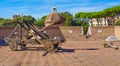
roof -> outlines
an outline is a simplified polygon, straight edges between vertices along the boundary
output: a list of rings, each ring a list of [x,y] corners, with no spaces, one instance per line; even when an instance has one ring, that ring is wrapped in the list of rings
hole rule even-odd
[[[61,15],[56,12],[56,8],[54,6],[53,8],[53,12],[48,15],[45,21],[45,26],[47,26],[54,22],[56,22],[56,24],[59,24],[64,23],[64,19]]]

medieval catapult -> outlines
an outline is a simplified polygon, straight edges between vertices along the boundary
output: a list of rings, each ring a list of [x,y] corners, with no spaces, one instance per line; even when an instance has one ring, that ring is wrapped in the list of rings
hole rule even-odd
[[[7,37],[6,38],[7,44],[8,42],[9,48],[13,51],[14,51],[18,50],[18,46],[22,47],[20,48],[22,49],[26,48],[26,44],[27,45],[30,39],[34,37],[34,39],[32,39],[38,43],[36,44],[43,44],[44,46],[44,48],[47,52],[56,51],[60,42],[59,40],[55,39],[55,40],[50,38],[45,32],[44,34],[44,30],[50,27],[56,23],[57,22],[52,22],[52,24],[48,26],[43,28],[40,30],[36,27],[38,26],[33,25],[32,23],[27,20],[23,20],[21,21],[16,21],[17,25],[9,36]],[[18,33],[17,34],[17,35],[14,34]]]

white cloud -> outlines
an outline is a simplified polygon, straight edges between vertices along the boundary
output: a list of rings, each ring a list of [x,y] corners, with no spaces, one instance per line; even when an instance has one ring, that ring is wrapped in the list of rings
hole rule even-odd
[[[38,18],[45,15],[49,14],[52,10],[52,7],[55,3],[58,11],[59,12],[63,12],[67,11],[73,14],[77,13],[78,12],[85,12],[83,11],[87,12],[98,11],[102,10],[106,8],[108,8],[112,6],[119,5],[120,2],[107,2],[109,3],[102,2],[93,3],[95,2],[89,2],[92,0],[84,0],[80,1],[70,0],[6,0],[1,6],[0,11],[1,9],[1,14],[2,12],[6,14],[5,15],[13,14],[18,13],[29,14],[37,18]],[[12,5],[12,2],[17,2],[19,1],[24,5],[18,5],[13,3]],[[31,3],[32,3],[35,2],[40,3],[40,6],[39,4],[31,5]],[[10,3],[5,7],[1,7],[4,6],[4,3]],[[16,5],[14,8],[13,4]],[[71,2],[73,1],[74,3]],[[10,5],[12,6],[9,6]]]
[[[37,19],[42,17],[43,16],[50,14],[48,13],[40,13],[36,14],[28,14],[31,15]]]
[[[16,7],[11,7],[13,8],[1,8],[2,11],[1,12],[6,14],[7,16],[7,12],[9,14],[20,14],[29,12],[29,9],[25,7],[18,7],[20,8]]]
[[[113,6],[120,5],[120,2],[113,2],[105,4],[105,6]]]
[[[79,7],[71,8],[65,10],[61,10],[61,12],[67,11],[73,14],[77,13],[78,12],[90,12],[95,11],[99,11],[103,9],[103,7],[99,7],[95,6],[96,7],[81,7],[83,8]]]
[[[63,7],[76,7],[81,6],[79,7],[86,6],[96,6],[100,4],[101,3],[96,4],[90,3],[84,3],[80,4],[67,4],[59,5],[57,6],[62,8]]]
[[[63,12],[67,11],[72,13],[73,14],[77,13],[78,12],[87,12],[100,11],[105,9],[106,8],[110,8],[108,7],[119,5],[119,2],[118,2],[104,3],[104,5],[101,1],[101,3],[95,3],[97,4],[89,3],[75,4],[59,5],[60,9],[61,7],[60,12]],[[67,9],[65,9],[66,7]],[[70,7],[71,7],[72,8],[70,8]],[[69,7],[69,8],[68,8],[68,7]]]

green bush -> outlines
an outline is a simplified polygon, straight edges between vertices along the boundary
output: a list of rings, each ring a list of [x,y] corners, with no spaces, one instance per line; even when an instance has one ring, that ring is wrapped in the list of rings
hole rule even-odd
[[[89,25],[85,20],[81,20],[81,25],[82,25],[84,30],[84,34],[86,34],[88,29]]]
[[[39,26],[45,26],[45,24],[44,23],[47,16],[43,16],[41,19],[33,23],[36,25]]]
[[[120,26],[120,20],[118,20],[115,24],[116,26]]]
[[[4,26],[7,22],[8,23],[12,21],[9,19],[1,19],[0,22],[0,26]]]
[[[72,21],[71,23],[72,19],[73,18],[67,17],[65,22],[64,26],[72,26]]]

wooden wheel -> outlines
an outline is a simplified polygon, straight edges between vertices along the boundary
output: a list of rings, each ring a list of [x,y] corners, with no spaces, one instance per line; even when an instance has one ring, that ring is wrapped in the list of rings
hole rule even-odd
[[[9,42],[9,47],[12,51],[16,51],[18,47],[18,44],[16,42],[12,41]]]
[[[50,52],[54,50],[54,45],[52,41],[50,40],[44,40],[43,43],[44,43],[44,47],[47,52]]]

